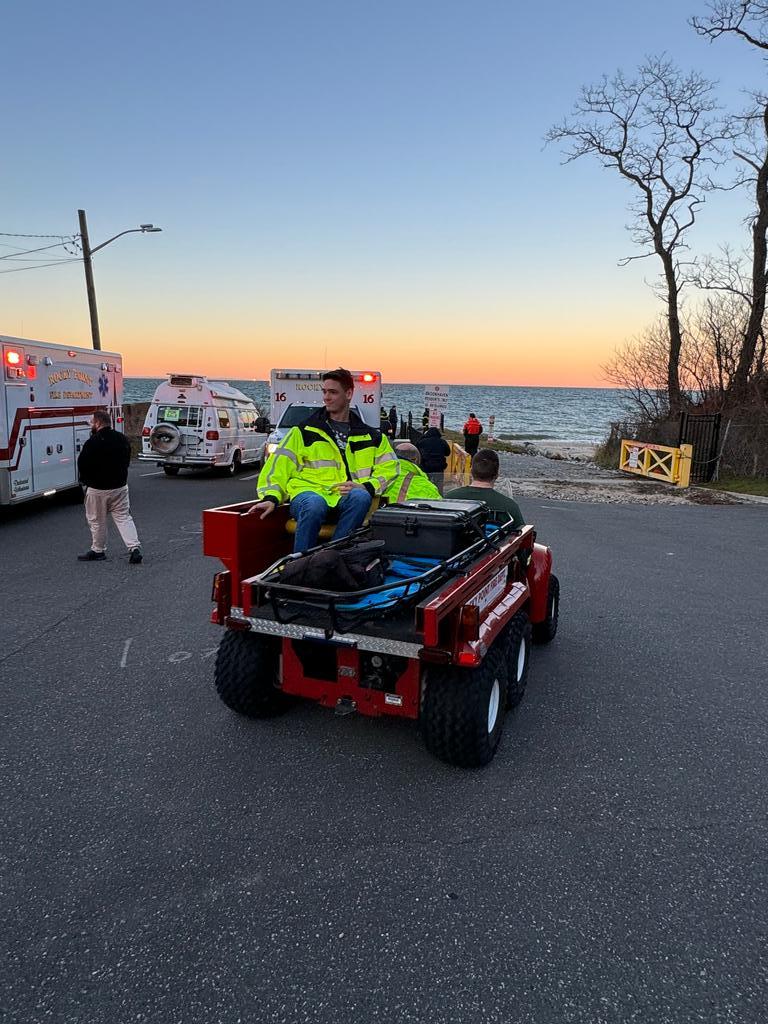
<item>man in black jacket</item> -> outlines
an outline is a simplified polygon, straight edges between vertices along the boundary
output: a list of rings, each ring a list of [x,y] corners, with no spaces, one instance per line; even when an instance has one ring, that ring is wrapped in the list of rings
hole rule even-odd
[[[112,429],[109,413],[96,409],[91,419],[91,437],[84,443],[78,458],[78,473],[80,481],[86,489],[85,500],[86,517],[92,534],[92,549],[77,558],[82,561],[96,561],[106,559],[107,517],[109,513],[130,553],[128,561],[132,564],[141,564],[142,554],[135,525],[130,513],[127,478],[131,454],[130,444],[123,434]]]
[[[418,440],[416,445],[421,457],[421,467],[442,495],[443,492],[444,475],[450,453],[450,448],[437,427],[429,427],[422,438]]]

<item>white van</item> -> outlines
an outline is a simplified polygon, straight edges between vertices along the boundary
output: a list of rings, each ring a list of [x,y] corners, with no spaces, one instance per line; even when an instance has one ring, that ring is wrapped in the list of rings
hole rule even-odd
[[[274,428],[267,439],[266,454],[271,454],[293,426],[301,425],[316,411],[323,407],[322,394],[322,371],[302,369],[272,369],[270,377],[271,395],[271,422]],[[363,421],[376,428],[380,427],[380,414],[382,390],[382,377],[379,371],[358,371],[351,371],[355,386],[351,408],[358,414]]]
[[[228,384],[197,375],[169,374],[167,381],[158,386],[148,409],[142,433],[142,449],[138,459],[159,464],[167,475],[176,476],[181,468],[198,469],[222,468],[228,475],[234,475],[245,464],[260,466],[263,462],[269,419],[261,416],[252,399]]]

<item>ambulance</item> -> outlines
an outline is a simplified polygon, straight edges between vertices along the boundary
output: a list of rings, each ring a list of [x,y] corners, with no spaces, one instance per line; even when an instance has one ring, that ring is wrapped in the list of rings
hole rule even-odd
[[[0,335],[0,350],[2,358],[2,386],[0,390],[0,505],[11,505],[70,489],[79,491],[77,460],[81,447],[90,435],[90,417],[95,409],[107,409],[115,429],[123,431],[123,388],[122,357],[115,353]]]
[[[274,428],[267,439],[266,454],[271,455],[291,428],[304,422],[318,409],[323,407],[322,392],[322,370],[272,369],[270,376],[270,421]],[[351,407],[367,424],[379,429],[382,398],[382,377],[380,371],[352,370],[354,392]]]
[[[160,465],[167,476],[176,476],[182,468],[195,470],[218,469],[233,477],[243,465],[254,464],[259,467],[264,461],[264,451],[269,425],[251,398],[224,381],[210,380],[203,375],[171,373],[157,388],[149,405],[142,433],[142,449],[137,458]]]

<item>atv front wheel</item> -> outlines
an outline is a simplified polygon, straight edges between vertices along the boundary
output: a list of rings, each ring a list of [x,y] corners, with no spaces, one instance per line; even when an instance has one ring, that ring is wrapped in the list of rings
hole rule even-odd
[[[481,665],[477,669],[430,668],[425,679],[425,691],[422,714],[422,729],[426,745],[430,752],[447,763],[462,767],[479,767],[489,763],[496,752],[502,733],[507,694],[506,644],[497,642],[492,645]]]
[[[216,657],[214,680],[218,696],[231,710],[248,717],[268,717],[282,712],[288,706],[288,699],[278,688],[279,640],[241,631],[226,630],[221,640]]]
[[[559,613],[559,597],[560,589],[558,577],[551,573],[549,580],[547,602],[547,616],[542,622],[534,624],[532,630],[532,639],[535,644],[545,644],[551,642],[557,633]]]

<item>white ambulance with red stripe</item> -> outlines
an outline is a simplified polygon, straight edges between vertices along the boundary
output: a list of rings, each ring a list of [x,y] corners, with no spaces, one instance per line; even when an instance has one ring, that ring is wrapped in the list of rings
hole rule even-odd
[[[2,358],[2,383],[0,387],[0,505],[14,504],[78,487],[77,458],[82,445],[90,435],[90,417],[95,409],[107,409],[115,429],[122,430],[123,377],[121,356],[114,353],[0,335],[0,351]]]
[[[266,456],[271,455],[292,427],[299,425],[317,410],[323,407],[322,384],[322,371],[307,369],[272,369],[270,376],[270,421],[274,429],[267,439]],[[364,370],[352,370],[354,392],[351,407],[368,425],[376,428],[380,427],[380,413],[382,402],[382,376],[380,371]]]

